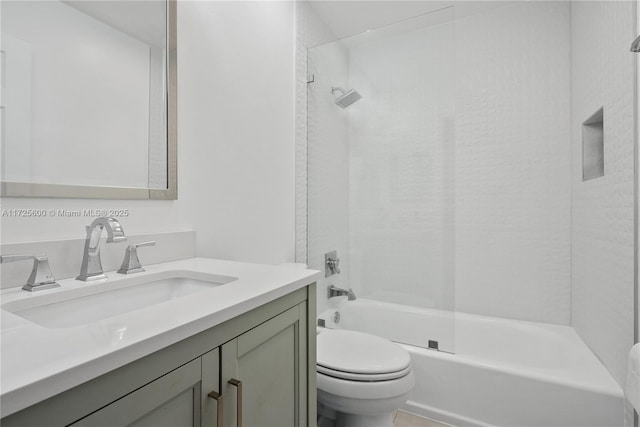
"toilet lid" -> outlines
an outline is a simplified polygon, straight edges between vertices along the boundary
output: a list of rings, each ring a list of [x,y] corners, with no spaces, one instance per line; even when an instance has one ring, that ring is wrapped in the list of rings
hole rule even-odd
[[[329,330],[317,335],[317,363],[319,372],[325,371],[337,373],[358,374],[357,376],[364,376],[369,375],[376,377],[396,373],[393,377],[405,376],[410,368],[411,360],[408,352],[397,344],[380,337],[356,331],[342,330]]]

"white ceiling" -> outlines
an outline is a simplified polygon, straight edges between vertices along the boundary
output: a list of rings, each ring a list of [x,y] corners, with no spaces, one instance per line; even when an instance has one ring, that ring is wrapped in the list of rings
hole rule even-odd
[[[432,12],[453,6],[456,19],[510,3],[512,1],[468,1],[392,0],[309,0],[310,4],[324,22],[331,28],[337,39],[347,37]]]
[[[89,1],[85,0],[63,0],[64,3],[102,22],[135,38],[151,46],[164,47],[166,38],[166,2],[157,0],[112,1],[106,0]]]

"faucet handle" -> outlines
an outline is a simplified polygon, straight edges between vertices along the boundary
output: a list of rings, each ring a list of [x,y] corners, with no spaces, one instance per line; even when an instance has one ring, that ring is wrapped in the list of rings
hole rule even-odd
[[[341,272],[339,265],[340,259],[336,257],[335,258],[329,257],[328,256],[326,263],[328,267],[331,272],[331,274],[340,274]]]
[[[145,242],[137,243],[128,245],[127,249],[137,249],[138,247],[151,246],[155,246],[157,242],[153,241],[147,241]]]
[[[35,291],[60,287],[59,283],[56,283],[50,268],[47,256],[44,254],[38,256],[21,254],[14,254],[10,255],[4,255],[0,256],[0,263],[5,263],[26,260],[33,260],[33,266],[32,271],[26,283],[21,289],[31,292]]]
[[[8,255],[1,255],[0,258],[0,263],[6,263],[24,260],[32,260],[36,258],[34,255],[20,254],[12,254]]]
[[[155,241],[140,242],[142,243],[131,244],[126,248],[125,255],[121,266],[117,273],[124,274],[129,274],[141,272],[145,271],[140,262],[137,253],[137,247],[153,246],[157,245]]]

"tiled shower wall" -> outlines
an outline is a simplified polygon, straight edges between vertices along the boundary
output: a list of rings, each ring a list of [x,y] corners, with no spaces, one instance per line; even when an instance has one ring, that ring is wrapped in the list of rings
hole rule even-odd
[[[343,269],[336,285],[353,287],[359,293],[402,302],[403,297],[419,305],[451,307],[455,287],[455,309],[485,315],[562,324],[570,324],[570,4],[566,2],[525,2],[506,5],[455,21],[455,36],[444,30],[451,22],[425,29],[430,38],[403,45],[397,36],[386,42],[357,45],[342,54],[349,62],[349,85],[363,93],[363,99],[345,111],[331,104],[330,86],[346,84],[336,75],[327,80],[318,72],[309,88],[324,104],[309,102],[309,150],[309,192],[306,198],[306,143],[303,123],[298,124],[298,258],[321,270],[324,251],[340,249]],[[337,52],[322,59],[317,47],[314,68],[340,69]],[[416,75],[402,71],[404,62],[419,61],[416,57],[427,58],[432,67],[414,67]],[[451,100],[442,98],[451,76],[455,76],[455,90],[448,86],[449,96],[455,96],[455,133],[452,129]],[[298,30],[305,41],[304,25],[319,25],[311,9],[299,9],[308,16]],[[298,67],[306,60],[305,52],[298,52]],[[322,307],[326,283],[318,287]],[[297,114],[302,123],[306,110],[300,105]],[[451,63],[443,50],[447,46],[456,63]],[[348,113],[349,135],[343,133]],[[303,250],[308,230],[308,254]],[[350,241],[344,242],[344,232],[350,232]]]
[[[348,108],[349,120],[349,182],[350,284],[365,297],[404,304],[454,310],[453,243],[454,138],[453,129],[454,105],[454,36],[453,7],[435,13],[447,22],[412,31],[359,42],[349,50],[349,87],[358,90],[364,98]]]
[[[330,94],[330,87],[346,85],[348,73],[348,60],[345,49],[335,43],[318,49],[316,56],[307,57],[307,49],[335,39],[334,35],[306,2],[296,2],[296,214],[296,261],[308,264],[310,268],[324,271],[324,253],[337,249],[340,258],[342,274],[319,280],[317,284],[318,313],[325,309],[327,298],[327,287],[331,284],[340,287],[347,286],[348,266],[348,146],[347,142],[348,132],[346,116],[332,101],[334,96]],[[314,114],[307,118],[307,101]],[[307,185],[314,190],[307,193]],[[318,55],[322,56],[323,60],[318,61]]]
[[[572,298],[571,315],[572,325],[620,384],[624,384],[627,354],[633,342],[634,208],[633,62],[635,58],[629,51],[629,46],[634,37],[633,3],[629,1],[572,2],[572,157]],[[604,107],[604,176],[582,182],[582,123],[600,107]]]
[[[570,6],[568,2],[516,2],[456,21],[456,162],[455,226],[456,308],[460,311],[509,318],[567,325],[570,321],[570,77]]]
[[[366,296],[415,305],[453,308],[455,289],[455,308],[460,311],[509,318],[563,324],[570,323],[570,46],[570,8],[567,2],[526,2],[503,6],[456,21],[454,38],[451,22],[350,47],[349,85],[363,93],[363,99],[349,108],[349,222],[350,242],[349,285]],[[452,99],[455,99],[455,133],[453,127]],[[310,155],[310,163],[324,164]],[[309,216],[324,214],[310,211]]]

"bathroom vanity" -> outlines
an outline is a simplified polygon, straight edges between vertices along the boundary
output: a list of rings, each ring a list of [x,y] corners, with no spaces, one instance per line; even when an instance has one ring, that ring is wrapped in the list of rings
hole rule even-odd
[[[61,287],[35,295],[13,288],[2,292],[2,426],[96,426],[100,425],[137,426],[244,426],[259,425],[302,426],[314,425],[316,416],[315,345],[315,281],[319,273],[294,264],[271,266],[195,258],[144,267],[148,271],[127,277],[109,271],[107,279],[92,283],[83,283],[72,279],[60,280]],[[136,306],[140,292],[150,294],[145,306]],[[109,311],[112,306],[120,307],[117,315]],[[86,310],[79,308],[83,303],[94,304]],[[176,288],[192,289],[180,295]],[[59,307],[59,313],[51,312],[50,307]],[[121,308],[131,302],[133,309]]]

